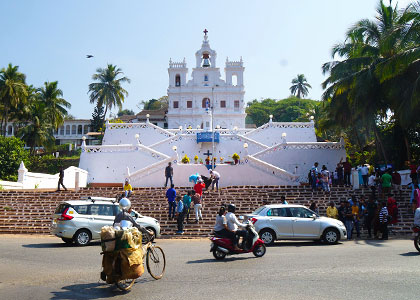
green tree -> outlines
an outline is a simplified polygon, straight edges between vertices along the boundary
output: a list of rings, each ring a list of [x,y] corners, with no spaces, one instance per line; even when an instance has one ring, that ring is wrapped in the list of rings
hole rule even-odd
[[[130,109],[123,109],[125,110],[120,110],[117,114],[118,117],[120,117],[124,115],[135,115],[134,111]]]
[[[43,87],[38,89],[38,100],[44,103],[44,116],[48,121],[54,129],[58,129],[62,124],[63,126],[65,116],[68,114],[66,108],[71,108],[71,104],[62,98],[63,93],[58,87],[58,81],[52,82],[45,82]]]
[[[112,109],[114,107],[118,107],[121,111],[122,107],[122,104],[127,96],[128,96],[128,92],[123,88],[121,84],[125,82],[130,83],[130,79],[126,77],[119,77],[123,75],[122,70],[115,65],[110,64],[109,63],[105,69],[99,68],[95,71],[98,72],[92,76],[92,79],[99,82],[96,82],[89,84],[90,103],[95,103],[99,107],[104,106],[105,108],[104,117],[106,117],[107,111]]]
[[[7,68],[2,68],[0,71],[0,89],[1,111],[1,117],[2,117],[0,129],[3,136],[5,135],[10,113],[13,108],[17,108],[18,106],[26,101],[27,93],[27,87],[25,82],[26,76],[18,71],[19,66],[14,66],[10,63]]]
[[[145,110],[157,110],[165,108],[168,108],[169,104],[168,96],[163,96],[158,99],[151,99],[146,101],[142,101],[136,106],[140,109]]]
[[[13,137],[6,137],[0,136],[0,179],[10,181],[17,181],[18,168],[22,160],[27,166],[28,158],[28,152],[24,148],[24,143],[20,139]]]
[[[90,127],[92,132],[98,132],[103,128],[104,124],[104,119],[105,115],[104,114],[104,110],[103,106],[95,106],[94,111],[92,115],[91,123]]]
[[[304,74],[298,74],[297,77],[292,80],[292,85],[290,88],[291,93],[300,99],[300,98],[304,98],[309,92],[308,88],[311,88],[311,86],[307,81],[306,76],[305,78]]]

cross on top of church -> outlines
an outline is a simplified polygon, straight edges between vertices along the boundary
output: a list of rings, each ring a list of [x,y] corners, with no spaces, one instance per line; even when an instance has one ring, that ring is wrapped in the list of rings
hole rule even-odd
[[[208,149],[206,153],[202,153],[208,156],[211,156],[213,154],[211,153],[210,152]]]
[[[207,36],[208,30],[206,29],[202,32],[204,32],[205,36]]]

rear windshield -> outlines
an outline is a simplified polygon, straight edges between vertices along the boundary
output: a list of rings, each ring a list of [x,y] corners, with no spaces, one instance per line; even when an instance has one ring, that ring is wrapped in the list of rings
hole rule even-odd
[[[260,207],[253,212],[252,214],[257,215],[266,207],[263,206],[261,207]]]
[[[69,207],[69,205],[64,203],[62,204],[61,204],[56,208],[55,213],[55,214],[59,214],[63,213],[64,210],[68,207]]]

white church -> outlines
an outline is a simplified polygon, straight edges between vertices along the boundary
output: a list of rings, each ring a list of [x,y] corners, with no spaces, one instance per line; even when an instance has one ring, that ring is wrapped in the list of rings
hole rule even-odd
[[[179,62],[169,61],[169,85],[168,90],[169,106],[167,114],[168,130],[150,123],[148,118],[144,123],[107,123],[102,145],[98,146],[89,146],[83,141],[79,167],[88,172],[88,182],[96,186],[120,183],[129,178],[132,187],[160,187],[164,185],[164,169],[170,161],[174,166],[174,185],[179,186],[190,186],[189,176],[196,173],[208,176],[208,168],[215,168],[221,175],[220,186],[249,185],[297,185],[307,180],[308,171],[315,161],[331,170],[335,169],[336,163],[346,156],[343,141],[333,142],[317,142],[313,121],[303,122],[273,122],[271,118],[261,127],[254,129],[245,129],[244,70],[242,58],[236,62],[226,59],[224,81],[216,62],[217,55],[215,50],[211,49],[206,29],[201,48],[195,53],[196,61],[189,80],[186,60]],[[235,165],[232,156],[235,152],[240,156],[239,162]],[[182,163],[183,157],[189,157],[189,163]],[[212,166],[206,165],[206,159],[210,159]]]

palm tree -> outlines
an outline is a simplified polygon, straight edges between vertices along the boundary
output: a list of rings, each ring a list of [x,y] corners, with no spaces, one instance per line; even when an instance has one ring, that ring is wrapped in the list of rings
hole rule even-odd
[[[291,93],[297,97],[298,98],[304,97],[309,93],[308,88],[311,88],[311,85],[307,83],[307,80],[303,74],[298,74],[297,77],[292,80],[292,85],[290,88]]]
[[[45,102],[45,108],[44,117],[46,117],[53,128],[58,129],[64,122],[64,118],[68,113],[66,108],[71,108],[71,104],[62,98],[63,94],[61,90],[57,88],[59,82],[56,81],[52,82],[45,82],[44,87],[37,89],[39,101]]]
[[[2,105],[2,109],[1,113],[2,117],[0,127],[2,135],[5,135],[10,112],[12,108],[17,108],[19,104],[24,102],[26,98],[27,94],[27,88],[25,82],[26,76],[18,71],[18,66],[12,66],[12,64],[9,64],[6,70],[4,67],[0,71],[0,98]]]
[[[130,79],[126,77],[117,78],[123,74],[122,70],[115,65],[108,64],[106,69],[99,68],[95,71],[98,72],[92,76],[92,79],[98,81],[90,84],[88,93],[90,93],[90,103],[95,103],[96,101],[97,106],[105,106],[105,112],[104,117],[106,117],[107,111],[111,109],[116,106],[120,109],[122,109],[122,104],[127,96],[128,96],[128,92],[120,84],[126,82],[130,83]]]
[[[419,42],[413,43],[413,37],[418,36],[420,31],[409,30],[415,23],[416,16],[411,7],[400,11],[397,6],[387,5],[380,1],[377,10],[376,20],[372,21],[367,19],[361,20],[348,30],[345,42],[333,47],[332,57],[339,56],[344,59],[323,64],[323,74],[329,73],[329,77],[322,84],[325,90],[322,99],[329,102],[331,117],[342,121],[342,126],[350,126],[361,119],[374,133],[376,145],[380,147],[385,161],[387,157],[377,129],[377,121],[390,117],[389,110],[395,115],[391,116],[395,121],[395,126],[401,126],[401,121],[397,113],[398,107],[392,103],[399,102],[397,94],[402,92],[401,84],[391,78],[396,78],[400,72],[401,68],[396,68],[395,58],[413,47],[418,47]],[[411,80],[411,86],[415,83]],[[405,75],[405,80],[409,79]]]

